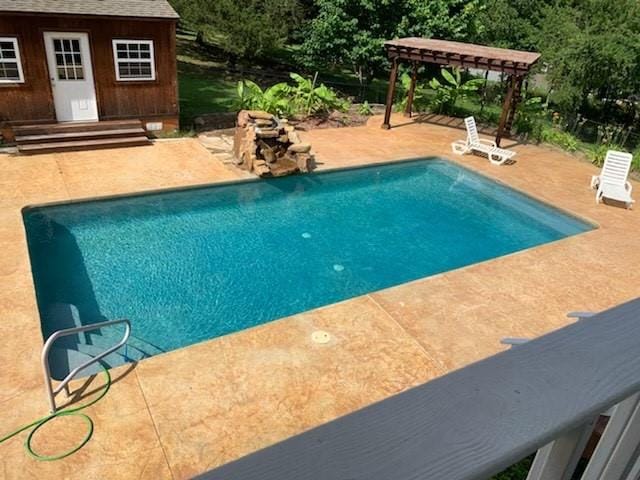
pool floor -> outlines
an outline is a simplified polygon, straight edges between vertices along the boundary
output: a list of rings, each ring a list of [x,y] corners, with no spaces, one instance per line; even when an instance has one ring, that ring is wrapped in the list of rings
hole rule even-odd
[[[28,209],[24,216],[44,337],[59,329],[117,318],[131,319],[133,335],[126,349],[108,360],[111,366],[168,351],[328,304],[536,246],[590,230],[592,226],[445,160],[430,159],[293,177]],[[60,341],[53,370],[59,376],[82,357],[113,343],[117,330],[105,330]]]

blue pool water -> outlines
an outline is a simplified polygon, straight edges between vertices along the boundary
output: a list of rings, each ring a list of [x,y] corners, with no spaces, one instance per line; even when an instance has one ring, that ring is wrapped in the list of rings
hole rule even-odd
[[[28,209],[24,215],[44,338],[58,329],[110,319],[130,318],[133,334],[129,348],[111,363],[153,355],[247,328],[299,312],[510,253],[590,230],[590,225],[449,162],[433,159],[294,177]],[[62,341],[57,353],[73,362],[69,349],[88,353],[113,341],[115,332],[102,331]]]

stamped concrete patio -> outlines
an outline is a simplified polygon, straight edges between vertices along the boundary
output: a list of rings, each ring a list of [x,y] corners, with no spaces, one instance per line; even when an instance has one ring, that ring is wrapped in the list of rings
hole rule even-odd
[[[415,157],[444,156],[596,223],[600,227],[594,231],[532,249],[384,290],[144,360],[140,364],[113,369],[114,384],[108,396],[87,410],[97,426],[92,441],[75,455],[57,462],[38,463],[24,454],[20,437],[0,445],[0,478],[187,478],[376,401],[500,351],[500,338],[507,336],[536,337],[569,323],[564,314],[571,310],[601,310],[640,295],[639,249],[640,213],[595,203],[588,181],[597,168],[545,146],[515,145],[518,155],[515,165],[496,167],[481,158],[451,156],[449,143],[465,135],[461,130],[394,117],[391,131],[380,130],[381,119],[375,116],[366,127],[312,131],[306,135],[316,151],[319,169],[334,168]],[[25,205],[229,180],[240,175],[214,157],[195,140],[184,139],[133,149],[22,157],[0,156],[0,279],[0,333],[5,340],[0,346],[0,435],[47,413],[39,362],[42,340],[21,214]],[[37,436],[33,446],[44,453],[53,453],[78,442],[85,433],[83,422],[70,416],[48,424]],[[324,345],[312,343],[309,335],[318,328],[332,333],[332,342]],[[103,380],[98,376],[78,394],[89,398]]]

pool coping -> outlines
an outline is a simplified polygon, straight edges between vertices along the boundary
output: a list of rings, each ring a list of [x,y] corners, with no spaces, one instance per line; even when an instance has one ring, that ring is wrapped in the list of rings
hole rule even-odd
[[[124,365],[141,363],[156,357],[160,357],[198,345],[214,342],[224,337],[241,335],[243,333],[272,323],[279,322],[304,313],[323,310],[360,298],[365,297],[421,282],[427,279],[441,277],[452,272],[460,272],[495,260],[509,257],[568,240],[573,237],[585,235],[596,232],[600,227],[598,223],[573,212],[556,206],[523,190],[513,187],[507,183],[475,170],[465,165],[445,157],[431,156],[427,157],[404,158],[369,164],[330,168],[299,175],[300,178],[349,171],[370,169],[407,163],[427,162],[437,160],[445,162],[479,177],[488,182],[513,191],[550,209],[593,227],[592,229],[501,255],[411,280],[383,288],[344,298],[338,301],[270,320],[226,334],[205,339],[123,364]],[[193,191],[224,187],[262,183],[265,179],[256,177],[235,179],[209,183],[148,190],[137,192],[100,196],[27,205],[21,208],[23,228],[26,215],[32,210],[51,207],[93,203],[97,202]],[[27,238],[27,244],[33,293],[38,298],[31,268],[31,255]],[[90,374],[79,373],[75,378],[80,379],[87,378]],[[42,318],[38,308],[38,317],[40,329],[42,330]],[[276,181],[289,177],[274,177],[265,180]]]
[[[380,138],[399,139],[400,143],[389,140],[386,151],[376,152],[377,158],[389,150],[389,145],[400,145],[398,152],[419,151],[419,156],[410,155],[386,156],[392,159],[385,162],[374,159],[367,153],[352,153],[359,164],[336,169],[346,170],[407,160],[440,157],[531,198],[579,219],[600,218],[602,223],[587,221],[599,228],[580,234],[438,274],[418,279],[369,294],[345,300],[296,315],[275,320],[268,323],[161,354],[134,365],[128,365],[125,374],[120,370],[114,373],[118,379],[104,405],[98,404],[97,409],[99,420],[96,437],[86,448],[67,462],[44,465],[23,458],[17,441],[11,442],[16,446],[0,446],[11,466],[0,457],[0,472],[3,465],[10,478],[30,477],[41,478],[51,472],[59,477],[70,476],[80,468],[90,468],[92,472],[102,471],[117,475],[116,471],[124,478],[139,476],[151,478],[186,478],[297,433],[313,426],[377,401],[383,391],[390,395],[411,387],[417,381],[422,383],[505,349],[499,343],[500,336],[537,336],[561,327],[570,322],[563,316],[571,308],[602,309],[638,295],[637,285],[640,277],[628,263],[628,258],[638,258],[631,234],[640,231],[637,213],[605,206],[595,207],[592,195],[580,179],[596,169],[560,153],[549,153],[541,147],[523,147],[522,162],[513,167],[490,168],[486,159],[470,157],[451,159],[449,150],[445,155],[438,141],[460,133],[447,128],[415,125],[380,133],[379,127],[369,132],[361,127],[338,129],[331,132],[320,132],[312,140],[313,145],[324,157],[327,165],[319,167],[320,172],[334,170],[325,166],[335,164],[336,154],[331,153],[334,144],[340,146],[332,151],[343,151],[346,140],[351,149],[358,148],[353,137],[364,136],[369,144]],[[41,350],[42,336],[38,311],[31,308],[31,299],[35,294],[26,242],[24,235],[24,224],[20,216],[21,208],[39,205],[81,203],[93,199],[114,198],[184,189],[185,185],[194,188],[237,183],[247,179],[194,183],[193,179],[180,176],[168,177],[158,176],[134,186],[131,182],[116,183],[111,175],[106,182],[89,183],[86,187],[78,188],[77,178],[70,177],[70,187],[66,188],[67,172],[59,171],[60,178],[67,194],[47,185],[41,191],[34,187],[27,191],[25,196],[31,198],[67,198],[71,199],[53,202],[16,202],[11,193],[4,209],[11,220],[8,239],[23,250],[14,250],[19,256],[26,255],[27,269],[23,263],[5,262],[4,269],[18,284],[8,293],[21,296],[20,317],[27,325],[24,332],[29,334],[23,343],[33,350]],[[162,368],[175,366],[185,368],[192,357],[208,363],[217,359],[230,362],[229,368],[219,365],[224,371],[237,369],[244,376],[233,388],[255,390],[260,397],[252,404],[253,399],[221,391],[212,397],[209,389],[199,393],[213,405],[222,404],[234,418],[216,418],[211,412],[207,418],[208,427],[204,435],[200,432],[195,444],[188,437],[194,433],[189,427],[184,408],[190,409],[204,399],[187,391],[184,399],[175,406],[164,385],[158,386],[158,379],[164,379],[165,373]],[[360,328],[341,330],[342,323],[366,320],[363,316],[372,314],[370,307],[365,308],[367,301],[380,310],[382,316],[399,328],[391,331],[394,336],[406,336],[433,365],[433,369],[426,372],[421,370],[424,366],[407,363],[413,377],[401,377],[399,381],[381,390],[377,379],[400,371],[386,366],[378,371],[372,372],[377,394],[373,395],[353,396],[351,391],[340,390],[344,382],[361,382],[369,373],[365,366],[354,370],[350,362],[374,362],[379,357],[392,361],[408,359],[399,354],[385,357],[380,345],[367,343],[367,350],[363,350],[365,357],[344,357],[345,348],[362,341],[363,333],[367,338],[371,333]],[[268,368],[255,373],[241,368],[260,366],[260,363],[244,363],[234,357],[227,359],[226,355],[249,348],[249,354],[257,348],[259,355],[269,354],[269,348],[284,347],[287,357],[299,355],[302,348],[304,353],[314,354],[323,350],[305,343],[310,328],[319,328],[328,325],[329,332],[342,334],[341,343],[324,350],[331,359],[336,355],[337,361],[348,359],[347,364],[335,364],[334,360],[313,357],[313,363],[302,363],[302,370],[291,369],[288,377],[277,364],[269,363],[268,357],[259,361],[267,361]],[[282,402],[299,415],[301,407],[287,403],[298,390],[291,388],[287,381],[306,387],[317,383],[318,378],[308,376],[306,368],[315,367],[316,374],[332,373],[324,369],[339,368],[342,374],[335,377],[340,384],[329,388],[327,393],[332,405],[347,399],[336,413],[320,414],[313,410],[305,417],[281,422],[279,406]],[[22,418],[28,419],[42,408],[40,376],[32,376],[33,370],[39,375],[38,366],[31,363],[31,357],[24,354],[19,357],[24,366],[12,369],[16,357],[14,353],[5,372],[9,380],[6,385],[15,398],[5,396],[5,407],[30,415],[26,418],[12,412],[11,423]],[[117,419],[111,417],[109,412],[122,402],[131,406],[132,398],[141,395],[142,402],[137,408],[144,409],[145,422],[124,412],[124,427],[120,427]],[[201,383],[200,377],[211,376],[201,362],[190,366],[197,370],[197,378],[174,377],[180,386]],[[553,170],[553,161],[575,162],[567,166],[559,165],[559,172],[553,175],[556,180],[568,183],[568,190],[562,184],[550,182],[551,189],[545,197],[538,197],[538,192],[545,196],[547,178]],[[408,138],[404,132],[424,138],[424,134],[435,133],[431,140],[416,142],[417,148],[402,150]],[[139,448],[131,458],[145,458],[144,465],[132,467],[125,458],[137,444]],[[123,191],[122,184],[129,187],[123,194],[88,196],[81,193],[89,191]],[[63,165],[85,157],[71,155],[55,162],[56,166]],[[638,281],[620,280],[619,268],[630,268],[629,277]],[[166,188],[138,188],[138,185],[162,184],[179,185]],[[207,457],[188,457],[197,449],[206,447]],[[244,408],[248,401],[250,406],[258,406],[263,414],[251,419],[245,415],[256,416],[256,411]],[[234,428],[233,434],[226,437],[215,437],[217,430],[229,433],[228,428]],[[131,428],[136,428],[130,442],[122,443],[123,435],[132,434]],[[293,340],[280,341],[272,335],[291,335]],[[606,285],[590,286],[598,278],[606,278]],[[260,383],[259,373],[277,377]],[[322,405],[321,400],[312,397],[309,403],[311,407]],[[146,428],[154,430],[154,441],[142,430]],[[107,463],[101,459],[105,451],[113,460]],[[332,144],[322,144],[322,134],[330,138]],[[9,342],[5,350],[10,349],[21,342]],[[135,174],[136,157],[133,153],[131,164]],[[600,257],[613,248],[611,258]],[[527,275],[540,273],[534,282]],[[139,473],[123,476],[133,468]],[[551,290],[559,286],[564,286],[554,295]],[[279,387],[283,389],[275,394],[270,388]],[[513,321],[508,324],[506,315],[514,316]],[[540,321],[532,325],[528,323],[535,317]],[[243,435],[243,429],[250,429],[249,436]],[[340,160],[337,164],[348,165],[349,161]],[[443,329],[433,329],[440,321]],[[569,257],[567,266],[563,263],[565,255]],[[26,380],[15,376],[25,373]],[[584,212],[591,212],[595,217],[588,217]],[[531,262],[541,262],[539,268]],[[614,269],[612,274],[608,275],[608,268]],[[535,291],[540,285],[544,286],[543,290]],[[214,387],[224,389],[224,383]],[[580,266],[574,273],[570,268]],[[87,168],[79,173],[87,175]],[[146,468],[148,459],[152,469]],[[37,395],[33,401],[28,395]],[[545,156],[554,157],[546,162]],[[177,146],[182,142],[169,142]],[[524,288],[532,289],[530,295]],[[630,257],[621,257],[627,252]],[[35,327],[40,331],[39,339]],[[492,298],[487,299],[487,291]],[[423,307],[421,301],[429,306]],[[167,407],[162,406],[169,400]],[[133,437],[138,437],[138,444]]]

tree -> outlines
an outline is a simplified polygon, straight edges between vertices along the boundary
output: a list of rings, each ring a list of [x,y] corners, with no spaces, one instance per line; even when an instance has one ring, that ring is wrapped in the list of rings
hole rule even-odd
[[[302,59],[307,65],[324,68],[345,65],[351,66],[363,84],[386,64],[383,45],[385,40],[408,35],[462,40],[474,34],[477,27],[476,14],[481,8],[481,0],[434,0],[427,2],[423,0],[317,0],[318,15],[309,23],[307,35],[302,47]]]
[[[541,27],[537,35],[536,43],[549,67],[548,78],[555,89],[554,100],[565,113],[571,114],[588,109],[594,103],[603,103],[606,115],[613,108],[617,100],[626,99],[638,91],[640,84],[638,77],[640,70],[640,4],[635,0],[618,0],[611,2],[604,0],[575,0],[571,2],[561,2],[545,7]]]
[[[173,5],[185,20],[196,28],[201,36],[215,38],[217,44],[232,57],[241,58],[254,58],[260,56],[270,49],[280,46],[288,37],[291,31],[297,27],[301,21],[302,11],[298,0],[246,0],[242,2],[235,0],[173,0]]]

